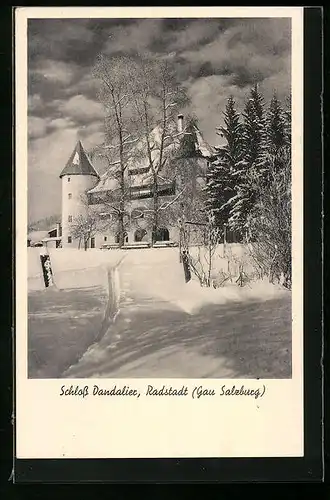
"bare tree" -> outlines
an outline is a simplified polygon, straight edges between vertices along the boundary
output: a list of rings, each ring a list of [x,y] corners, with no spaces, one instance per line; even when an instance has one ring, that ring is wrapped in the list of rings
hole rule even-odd
[[[132,117],[133,92],[132,83],[132,75],[135,67],[134,62],[131,58],[121,57],[110,58],[100,55],[93,71],[100,84],[99,98],[105,107],[106,115],[105,119],[106,137],[105,144],[100,149],[99,155],[104,157],[108,160],[109,174],[119,183],[113,194],[108,194],[106,202],[112,208],[112,212],[116,214],[118,223],[119,243],[120,248],[124,245],[125,229],[125,216],[127,212],[127,202],[131,196],[126,174],[129,159],[133,146],[139,139]]]
[[[206,287],[210,287],[213,285],[212,278],[212,274],[214,274],[214,260],[216,253],[222,234],[220,229],[214,224],[214,217],[210,216],[209,215],[207,223],[196,224],[200,231],[203,235],[204,243],[203,245],[198,245],[192,248],[191,239],[187,229],[187,223],[181,220],[181,250],[187,258],[190,269],[198,279],[201,286]]]
[[[283,280],[283,284],[286,288],[291,289],[291,260],[292,256],[291,249],[291,161],[290,148],[282,148],[276,156],[268,158],[268,177],[267,184],[260,191],[260,198],[257,203],[250,222],[252,235],[247,242],[248,249],[260,276],[268,276],[270,283]]]
[[[176,82],[174,73],[168,61],[147,61],[142,59],[134,76],[135,87],[134,98],[134,103],[137,120],[143,139],[142,155],[150,169],[151,175],[153,205],[152,210],[152,245],[156,241],[159,225],[160,211],[165,209],[159,203],[159,189],[162,175],[166,166],[170,165],[172,156],[178,143],[178,138],[185,132],[176,129],[177,112],[186,100],[185,93]]]
[[[85,214],[80,214],[74,218],[71,228],[71,233],[74,239],[79,239],[78,249],[82,247],[82,244],[85,251],[88,247],[88,242],[91,238],[95,236],[99,228],[99,215],[93,209],[88,209]]]

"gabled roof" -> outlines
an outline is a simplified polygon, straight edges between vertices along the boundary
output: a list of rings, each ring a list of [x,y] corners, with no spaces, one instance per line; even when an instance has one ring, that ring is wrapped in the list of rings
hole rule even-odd
[[[149,185],[152,181],[152,172],[149,165],[146,144],[146,140],[143,138],[136,143],[132,148],[131,155],[128,161],[128,172],[130,176],[129,183],[131,187],[141,187]],[[198,127],[194,125],[192,130],[193,132],[193,150],[192,154],[200,158],[210,159],[214,156],[215,152],[214,148],[207,143],[201,133]],[[92,193],[98,193],[106,191],[110,191],[118,187],[118,183],[115,179],[116,166],[111,171],[107,170],[100,178],[99,182],[87,192]],[[151,142],[155,147],[152,151],[151,154],[156,170],[159,168],[159,163],[161,134],[162,130],[159,125],[154,128],[150,134]],[[180,144],[186,133],[185,129],[179,134],[175,128],[170,131],[173,138],[171,143],[165,147],[165,155],[172,155],[180,146]],[[159,175],[160,184],[169,182],[172,180],[163,177]]]
[[[99,178],[99,175],[94,168],[91,163],[84,149],[80,140],[79,140],[68,161],[65,167],[60,174],[60,178],[65,175],[91,175]]]
[[[214,148],[207,143],[198,127],[194,126],[193,128],[195,135],[196,140],[195,145],[195,149],[202,157],[207,158],[211,158],[214,156],[215,152]]]

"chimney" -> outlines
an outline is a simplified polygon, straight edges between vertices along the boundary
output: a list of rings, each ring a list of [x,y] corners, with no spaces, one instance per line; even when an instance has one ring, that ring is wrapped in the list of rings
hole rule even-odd
[[[59,237],[61,236],[61,226],[59,222],[57,222],[56,225],[56,236]]]
[[[177,125],[178,131],[179,133],[183,132],[183,114],[179,114],[178,116],[178,120]]]

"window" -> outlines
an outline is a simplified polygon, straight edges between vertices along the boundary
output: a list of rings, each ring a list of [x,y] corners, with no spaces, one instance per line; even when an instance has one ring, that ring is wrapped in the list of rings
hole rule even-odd
[[[69,193],[68,195],[68,199],[72,199],[72,193]]]
[[[68,236],[68,243],[72,243],[72,237],[70,236]]]
[[[107,240],[107,236],[104,236],[104,240],[106,243]]]
[[[146,241],[147,231],[143,228],[139,228],[135,231],[134,236],[134,241],[137,242]]]
[[[126,231],[124,233],[124,242],[127,243],[128,243],[128,235]],[[115,243],[119,243],[119,233],[116,233],[115,238]]]
[[[68,176],[68,182],[72,181],[71,180],[70,176],[69,178]]]
[[[169,232],[167,228],[158,228],[158,230],[154,232],[153,231],[153,235],[154,241],[169,241]]]
[[[68,222],[72,222],[72,215],[69,215],[68,218]]]

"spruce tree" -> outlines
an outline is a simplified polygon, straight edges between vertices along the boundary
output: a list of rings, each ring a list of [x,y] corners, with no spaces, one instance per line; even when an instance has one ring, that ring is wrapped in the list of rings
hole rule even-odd
[[[256,85],[251,89],[249,98],[246,102],[243,114],[242,141],[242,149],[243,157],[239,164],[235,175],[236,179],[236,195],[232,202],[229,221],[231,229],[238,230],[243,234],[247,232],[249,228],[249,219],[252,213],[258,197],[258,192],[263,181],[262,180],[267,170],[267,145],[266,122],[264,110],[264,100]]]
[[[251,89],[249,98],[246,103],[243,115],[244,122],[243,133],[243,144],[245,160],[245,164],[248,169],[255,168],[261,173],[264,167],[265,157],[267,145],[266,142],[266,119],[264,109],[264,99],[258,89],[257,84]]]
[[[219,171],[218,166],[216,161],[212,161],[208,163],[206,178],[206,184],[205,188],[206,193],[205,200],[205,206],[207,215],[213,217],[218,212],[221,205],[220,194],[218,188],[218,180]],[[218,224],[218,220],[216,220],[215,224]]]
[[[291,111],[291,99],[289,96],[286,100],[286,106],[283,113],[284,125],[285,141],[287,146],[291,147],[291,126],[292,122]]]
[[[275,93],[274,92],[269,108],[267,118],[267,139],[268,153],[276,156],[280,149],[285,146],[286,142],[286,138],[285,121],[284,112],[280,103]]]
[[[228,99],[224,115],[224,121],[225,127],[220,127],[219,132],[226,140],[226,144],[223,148],[224,154],[224,158],[228,167],[230,174],[232,174],[236,171],[238,162],[241,160],[242,152],[242,143],[241,139],[242,127],[239,114],[236,109],[235,101],[232,95]]]
[[[180,145],[174,154],[174,158],[176,166],[176,185],[178,192],[183,192],[180,196],[180,217],[198,222],[205,219],[205,212],[204,199],[206,193],[201,190],[198,185],[198,178],[205,175],[204,164],[201,168],[198,152],[196,147],[197,143],[196,131],[198,128],[198,122],[196,116],[188,115],[186,119],[187,124],[184,129],[184,132],[180,139]]]
[[[214,216],[215,224],[222,229],[224,224],[228,224],[228,220],[230,212],[231,201],[235,195],[235,177],[238,164],[241,158],[241,126],[239,113],[237,112],[234,97],[230,96],[227,102],[224,114],[224,126],[217,128],[217,133],[226,139],[225,145],[217,149],[217,157],[209,166],[207,182],[207,210]]]

